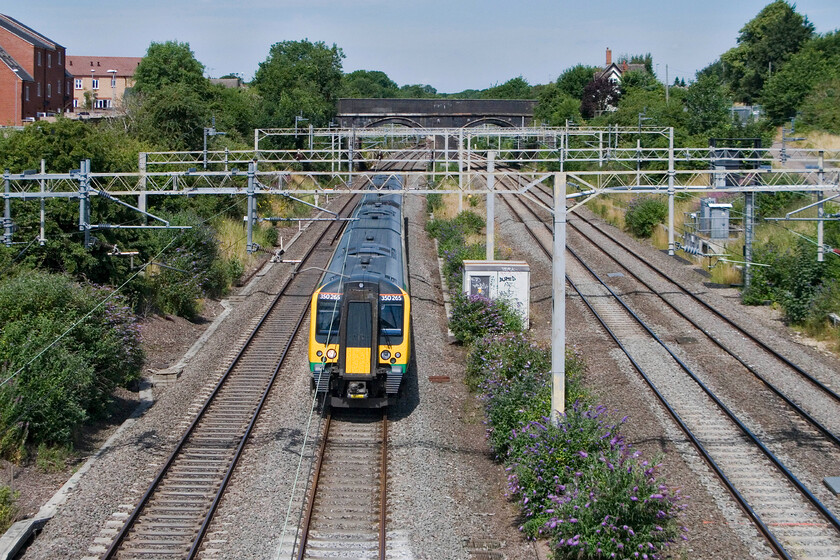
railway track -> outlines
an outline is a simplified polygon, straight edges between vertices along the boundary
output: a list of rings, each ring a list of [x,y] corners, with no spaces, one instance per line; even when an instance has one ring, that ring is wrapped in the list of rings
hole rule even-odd
[[[198,552],[204,535],[294,337],[305,316],[312,292],[340,234],[344,221],[313,222],[313,238],[318,239],[309,249],[283,287],[178,444],[105,554],[102,559],[121,558],[194,558]],[[353,208],[353,196],[338,213],[346,217]]]
[[[783,558],[840,558],[840,524],[835,516],[796,476],[743,421],[675,354],[576,252],[569,249],[572,258],[567,263],[567,280],[653,391],[777,554]],[[551,256],[551,229],[534,211],[519,201],[513,202],[502,196],[512,213],[523,223],[546,255]],[[796,411],[834,444],[837,437],[800,408]],[[686,374],[692,379],[692,384],[681,380]]]
[[[381,411],[359,410],[343,410],[335,413],[327,413],[321,438],[321,443],[309,486],[308,502],[296,542],[282,551],[281,556],[299,560],[332,557],[385,560],[386,556],[386,518],[387,440],[388,426],[386,413]]]

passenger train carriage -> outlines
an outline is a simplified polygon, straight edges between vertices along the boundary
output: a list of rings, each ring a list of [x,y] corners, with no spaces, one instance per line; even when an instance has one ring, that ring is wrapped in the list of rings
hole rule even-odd
[[[405,232],[403,225],[402,194],[386,192],[403,189],[401,176],[376,175],[371,180],[377,191],[363,196],[336,249],[319,286],[312,296],[310,313],[309,356],[312,389],[320,393],[327,393],[330,406],[375,408],[387,406],[397,396],[409,362],[411,348],[410,333],[410,298],[408,293]]]

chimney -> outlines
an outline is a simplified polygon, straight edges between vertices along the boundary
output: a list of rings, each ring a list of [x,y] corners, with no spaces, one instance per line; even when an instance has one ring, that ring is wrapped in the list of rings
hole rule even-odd
[[[606,50],[606,66],[610,66],[612,62],[611,50],[608,47]]]

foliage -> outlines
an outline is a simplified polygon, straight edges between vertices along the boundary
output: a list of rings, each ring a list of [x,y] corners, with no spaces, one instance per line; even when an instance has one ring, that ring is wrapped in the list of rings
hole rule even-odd
[[[636,70],[631,70],[623,74],[621,80],[621,88],[622,95],[631,89],[642,89],[650,91],[655,91],[663,87],[661,83],[657,79],[655,75],[648,71]]]
[[[153,94],[164,87],[180,85],[184,91],[203,92],[209,88],[209,81],[203,77],[204,66],[197,61],[188,43],[181,43],[177,41],[167,41],[162,43],[152,42],[143,58],[135,70],[133,78],[135,82],[133,88],[136,92],[144,94]]]
[[[14,492],[11,488],[5,485],[0,485],[0,533],[4,533],[13,523],[19,509],[16,504],[18,496],[18,492]]]
[[[535,108],[534,115],[536,120],[547,124],[550,126],[563,126],[567,120],[573,120],[577,122],[581,121],[580,106],[580,97],[572,97],[556,84],[550,84],[540,89],[538,96],[538,102]]]
[[[767,115],[774,123],[779,124],[794,116],[809,95],[818,95],[825,90],[826,82],[840,78],[840,30],[809,40],[800,51],[793,55],[785,65],[768,79],[761,93],[761,100]],[[820,108],[830,110],[831,105]]]
[[[37,467],[41,472],[48,473],[53,473],[60,472],[66,469],[68,463],[72,458],[72,449],[68,446],[52,446],[42,443],[38,445],[36,453],[35,462]]]
[[[578,64],[564,71],[557,79],[555,83],[560,92],[579,101],[582,99],[586,87],[599,69],[596,67]]]
[[[575,404],[556,427],[546,419],[527,423],[513,434],[509,459],[509,491],[518,501],[526,519],[522,529],[531,536],[541,535],[550,538],[558,558],[598,558],[623,557],[656,558],[680,535],[675,519],[682,507],[679,490],[672,490],[657,477],[658,466],[639,459],[639,452],[633,452],[620,434],[620,428],[626,418],[616,422],[609,418],[604,407],[586,408]]]
[[[164,313],[171,313],[191,319],[195,318],[201,310],[200,298],[222,295],[241,272],[241,266],[237,262],[221,260],[214,229],[192,212],[182,212],[169,218],[173,225],[186,225],[192,228],[176,232],[148,233],[141,256],[145,260],[151,259],[174,240],[173,247],[163,253],[160,263],[154,265],[148,270],[144,294],[145,304],[141,307],[151,307]]]
[[[808,19],[795,11],[795,6],[783,0],[776,0],[766,6],[739,31],[738,45],[722,55],[721,60],[726,79],[737,99],[744,102],[749,103],[759,99],[766,80],[773,71],[780,71],[789,58],[798,51],[811,37],[814,31],[814,26]]]
[[[403,85],[400,89],[398,97],[403,98],[430,98],[441,97],[438,94],[436,89],[430,85],[426,84],[412,84],[410,85]]]
[[[438,210],[443,209],[443,195],[436,193],[431,193],[426,195],[426,209],[427,213],[432,214]]]
[[[482,92],[481,98],[486,99],[533,99],[533,89],[523,77],[519,76],[509,80],[503,84],[494,86]]]
[[[114,295],[111,289],[73,283],[68,277],[37,272],[26,272],[5,281],[0,287],[0,360],[2,376],[9,381],[0,391],[0,451],[7,456],[18,455],[27,443],[71,444],[76,429],[89,417],[104,413],[114,387],[132,382],[139,373],[143,358],[139,343],[139,331],[134,317],[122,296]]]
[[[197,150],[203,147],[203,129],[209,120],[208,106],[204,98],[187,83],[176,83],[165,85],[138,98],[139,102],[132,114],[131,130],[138,137],[149,143],[156,142],[172,150]]]
[[[840,299],[837,286],[840,277],[840,262],[835,257],[821,263],[815,260],[816,249],[812,244],[800,239],[793,247],[781,247],[775,243],[760,244],[754,247],[753,261],[770,266],[753,267],[753,276],[749,289],[744,291],[743,296],[744,304],[760,304],[766,301],[777,302],[782,308],[787,323],[817,325],[826,321],[829,312],[836,312]]]
[[[343,51],[334,44],[330,48],[323,42],[313,43],[307,40],[278,42],[271,46],[267,59],[260,64],[252,83],[262,97],[262,126],[289,127],[295,125],[295,116],[299,115],[308,119],[308,124],[323,128],[335,114],[337,97],[342,83],[342,70],[341,61],[344,57]]]
[[[802,106],[802,123],[836,134],[840,134],[840,75],[831,79],[817,84],[805,100]]]
[[[487,336],[522,330],[523,326],[522,317],[510,304],[503,300],[492,300],[486,297],[478,295],[467,295],[459,291],[454,294],[452,305],[452,311],[449,325],[457,341],[465,345],[470,345],[475,341]]]
[[[659,224],[664,222],[668,215],[667,207],[665,203],[655,198],[647,197],[634,199],[630,204],[625,215],[625,222],[628,229],[634,236],[645,238],[649,238],[652,234],[655,227]]]
[[[713,76],[701,75],[687,90],[684,104],[686,112],[686,128],[689,135],[695,135],[708,134],[712,131],[728,124],[731,120],[729,113],[731,102],[719,82]]]
[[[342,76],[341,84],[340,97],[345,98],[392,98],[397,97],[399,93],[399,86],[383,72],[379,71],[358,70]]]
[[[137,168],[138,152],[149,150],[149,146],[127,134],[123,128],[104,123],[98,125],[62,118],[52,122],[40,121],[19,131],[13,131],[0,136],[0,167],[18,173],[28,169],[40,169],[40,160],[45,159],[47,173],[65,173],[72,169],[78,169],[82,160],[90,158],[93,171],[102,172],[125,172]]]
[[[616,85],[605,77],[598,77],[589,82],[584,89],[584,93],[582,98],[580,111],[584,118],[591,118],[607,110],[608,108],[616,106],[620,97],[620,93]]]

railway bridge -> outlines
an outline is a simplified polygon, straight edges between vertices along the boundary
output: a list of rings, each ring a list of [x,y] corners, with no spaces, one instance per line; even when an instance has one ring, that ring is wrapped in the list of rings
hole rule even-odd
[[[459,99],[433,99],[357,98],[357,99],[339,99],[337,119],[340,126],[344,128],[370,128],[392,124],[416,128],[466,128],[489,124],[505,127],[524,127],[532,125],[534,117],[535,100]]]

